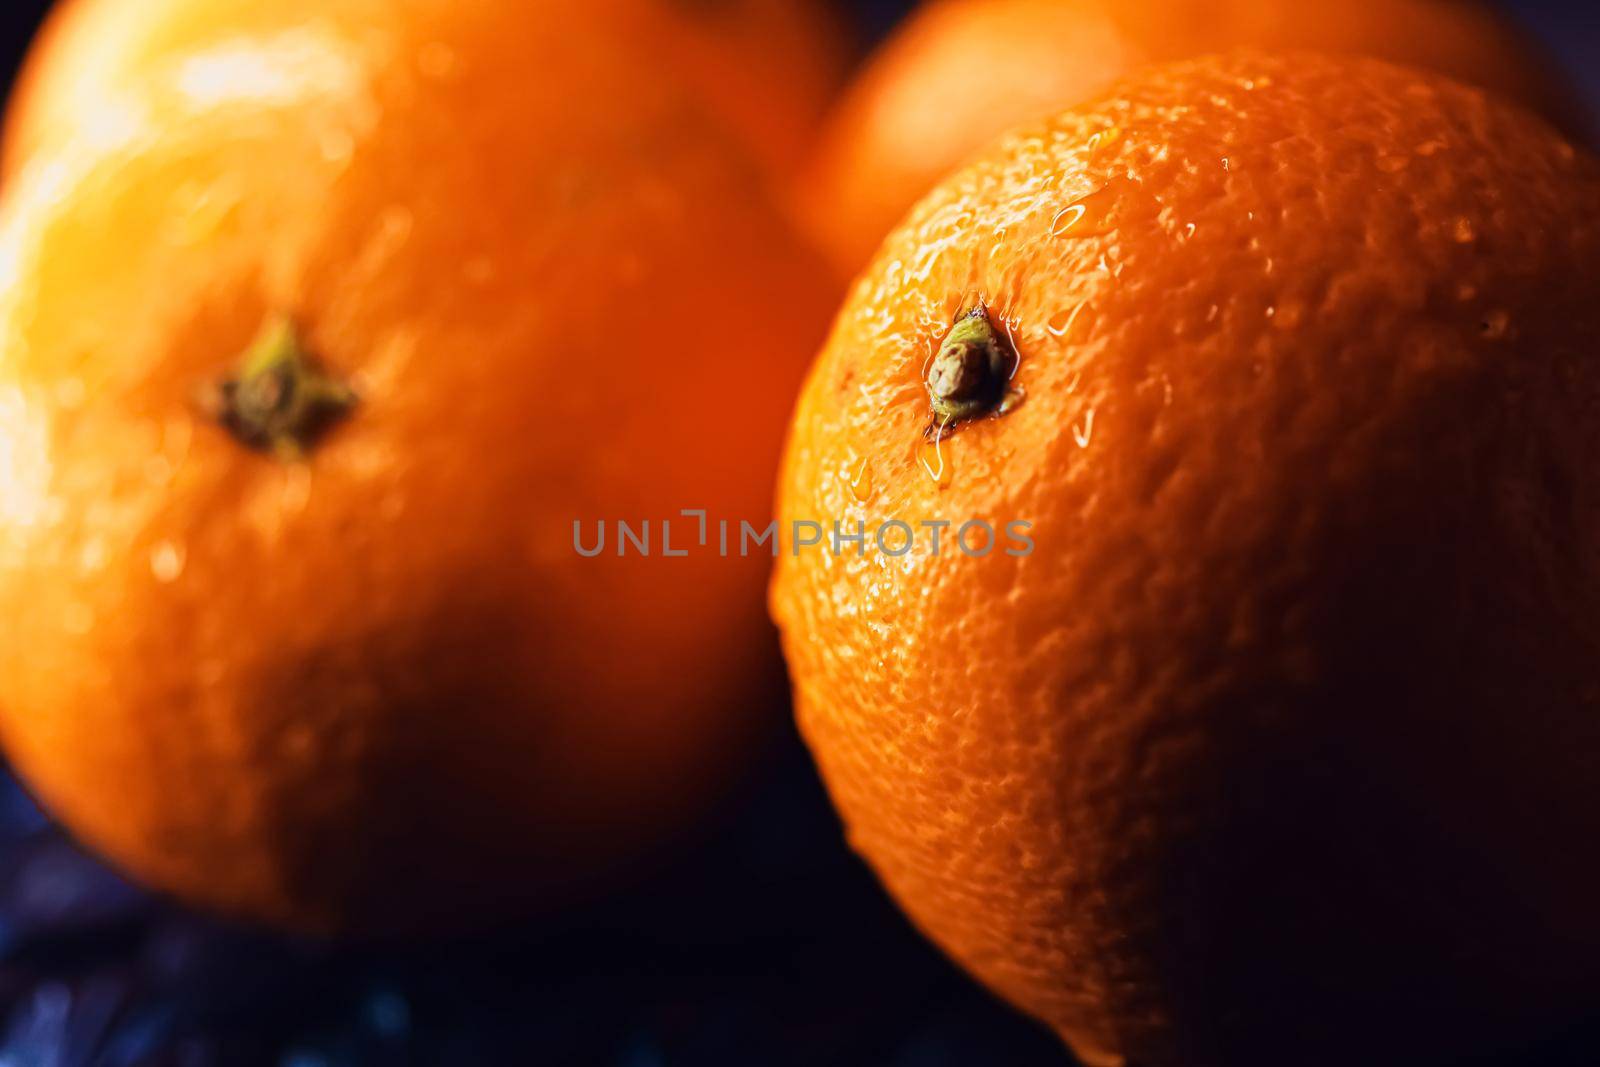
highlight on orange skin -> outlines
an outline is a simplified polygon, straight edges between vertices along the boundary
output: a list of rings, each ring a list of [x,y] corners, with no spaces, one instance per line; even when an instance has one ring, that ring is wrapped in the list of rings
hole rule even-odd
[[[351,44],[377,36],[384,20],[403,20],[441,0],[239,0],[203,5],[177,0],[150,0],[139,6],[116,0],[63,0],[52,11],[28,55],[8,104],[0,176],[13,175],[29,157],[71,138],[105,136],[105,130],[125,120],[119,113],[130,90],[152,94],[175,77],[173,67],[211,49],[221,68],[230,46],[282,32],[288,46],[296,33],[348,32]],[[559,20],[559,36],[600,33],[651,56],[647,64],[671,69],[775,175],[788,171],[810,150],[818,125],[844,78],[856,46],[845,24],[824,0],[732,0],[708,5],[687,0],[588,0],[568,7]],[[414,60],[419,67],[449,65],[448,52],[422,44]],[[548,32],[523,44],[535,49]]]

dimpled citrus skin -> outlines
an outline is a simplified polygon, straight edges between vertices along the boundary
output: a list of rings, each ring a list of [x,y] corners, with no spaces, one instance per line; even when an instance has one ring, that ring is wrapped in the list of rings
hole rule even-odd
[[[1070,106],[1141,65],[1244,46],[1364,54],[1442,72],[1502,93],[1578,131],[1588,128],[1582,106],[1537,47],[1478,0],[1348,0],[1337,4],[1290,0],[933,0],[919,9],[876,54],[834,111],[819,142],[803,204],[819,240],[847,273],[854,274],[918,198],[1002,132]]]
[[[645,69],[669,67],[773,170],[789,169],[803,157],[843,75],[853,46],[821,0],[587,0],[566,7],[555,22],[529,30],[518,42],[532,72],[550,49],[573,37],[597,32],[650,55]],[[233,0],[205,3],[194,0],[147,0],[142,5],[119,0],[64,0],[52,13],[21,72],[10,104],[0,173],[12,174],[32,155],[107,121],[106,101],[158,75],[163,66],[251,36],[340,20],[339,9],[316,0]],[[437,51],[419,53],[418,63],[441,61]]]
[[[1087,1062],[1168,1066],[1423,1062],[1516,1039],[1595,986],[1600,869],[1590,843],[1600,829],[1600,302],[1600,166],[1532,116],[1444,80],[1371,61],[1244,54],[1156,69],[1041,127],[1011,136],[927,197],[855,286],[800,398],[780,484],[780,518],[875,526],[889,520],[1030,521],[1033,552],[967,557],[923,531],[911,555],[785,553],[772,591],[806,738],[857,849],[916,923],[986,984],[1060,1032]],[[1016,343],[1025,402],[1006,415],[962,424],[940,445],[949,483],[942,489],[925,468],[923,366],[955,314],[980,300]]]
[[[691,506],[734,517],[768,514],[785,418],[833,299],[826,270],[802,251],[751,164],[669,77],[598,35],[570,34],[530,81],[523,47],[564,10],[560,4],[463,5],[443,0],[340,0],[292,31],[249,32],[116,98],[127,123],[26,165],[0,204],[0,736],[28,784],[73,831],[142,880],[199,903],[314,931],[390,932],[473,925],[558,902],[677,829],[738,765],[738,746],[756,723],[772,649],[761,603],[767,559],[664,558],[659,521]],[[234,371],[251,340],[277,316],[290,318],[310,355],[360,397],[352,413],[295,463],[245,448],[200,399]],[[579,518],[592,545],[597,521],[653,521],[652,557],[579,557],[572,528]],[[573,108],[570,86],[595,94],[592,106]],[[673,550],[685,549],[694,524],[678,523]]]

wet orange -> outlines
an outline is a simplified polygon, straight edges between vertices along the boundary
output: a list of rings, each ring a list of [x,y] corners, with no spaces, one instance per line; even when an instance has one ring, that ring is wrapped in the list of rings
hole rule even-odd
[[[870,62],[827,125],[805,190],[805,207],[820,240],[844,270],[854,274],[917,198],[1002,132],[1069,106],[1140,65],[1244,46],[1368,54],[1430,69],[1494,89],[1578,130],[1587,120],[1548,59],[1487,6],[1474,0],[1355,0],[1338,4],[1291,0],[932,0],[911,17]]]
[[[916,923],[984,982],[1054,1028],[1092,1065],[1420,1064],[1517,1040],[1592,995],[1600,942],[1600,861],[1587,846],[1600,827],[1600,304],[1600,163],[1524,112],[1446,80],[1369,60],[1244,54],[1159,68],[998,146],[929,195],[858,283],[802,393],[780,484],[780,517],[869,530],[866,551],[784,553],[772,592],[806,737],[856,847]],[[938,443],[928,378],[944,399],[980,398]],[[981,519],[997,531],[986,555],[960,551],[961,525]],[[870,534],[896,519],[917,527],[914,551],[896,527],[878,548]],[[965,544],[982,554],[992,535],[972,526]]]
[[[802,158],[854,51],[851,39],[821,0],[739,0],[705,3],[694,0],[590,0],[565,8],[558,21],[520,40],[532,85],[549,51],[570,39],[599,32],[628,47],[650,52],[650,69],[666,67],[700,93],[704,102],[773,169],[789,168]],[[119,95],[137,87],[150,88],[179,74],[179,66],[208,49],[225,49],[230,42],[282,32],[289,47],[295,31],[307,23],[342,21],[339,11],[349,3],[330,5],[312,0],[236,0],[222,4],[201,4],[186,0],[153,0],[139,5],[120,0],[67,0],[53,12],[22,73],[11,105],[1,171],[10,174],[41,147],[78,136],[83,127],[106,123]],[[415,57],[420,65],[449,63],[443,52],[432,48]],[[574,100],[583,99],[583,86],[571,86]]]
[[[736,762],[770,655],[761,599],[767,559],[665,558],[660,521],[688,507],[753,520],[767,514],[785,416],[832,300],[825,269],[802,252],[758,173],[669,75],[598,35],[571,34],[530,73],[525,48],[558,21],[563,5],[339,1],[303,23],[235,34],[172,58],[177,78],[108,95],[107,124],[24,167],[0,209],[0,736],[27,781],[67,826],[141,879],[197,902],[312,930],[388,931],[479,922],[564,898],[680,824]],[[650,520],[653,557],[578,556],[573,527]],[[286,356],[272,374],[240,375],[248,353]],[[693,545],[695,523],[679,520],[673,551]],[[218,6],[165,4],[171,19]]]

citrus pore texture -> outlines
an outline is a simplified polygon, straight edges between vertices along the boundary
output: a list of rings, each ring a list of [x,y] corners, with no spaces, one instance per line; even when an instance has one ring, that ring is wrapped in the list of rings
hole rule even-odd
[[[771,595],[791,666],[801,727],[858,850],[918,925],[995,990],[1056,1028],[1090,1064],[1414,1063],[1515,1039],[1593,988],[1600,867],[1589,843],[1600,828],[1600,417],[1600,167],[1535,117],[1444,79],[1370,61],[1245,53],[1154,69],[1045,124],[1008,137],[925,199],[857,283],[800,398],[780,487],[780,516],[876,526],[893,518],[1032,522],[1032,554],[882,553],[784,556]],[[1023,404],[1004,416],[960,424],[929,463],[924,368],[957,313],[981,302],[1017,345]]]
[[[917,199],[1003,132],[1074,105],[1115,79],[1149,63],[1173,61],[1230,48],[1310,49],[1378,57],[1439,72],[1493,90],[1577,131],[1588,128],[1583,106],[1536,45],[1503,17],[1479,0],[1346,0],[1340,3],[1308,3],[1301,0],[933,0],[919,8],[872,59],[836,107],[816,150],[806,203],[820,240],[850,274],[856,272]]]

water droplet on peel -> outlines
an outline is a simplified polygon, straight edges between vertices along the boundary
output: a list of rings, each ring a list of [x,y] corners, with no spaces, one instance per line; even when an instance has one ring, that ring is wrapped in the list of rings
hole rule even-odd
[[[1222,157],[1221,162],[1221,166],[1224,171],[1231,171],[1231,162],[1229,157]]]
[[[1102,149],[1114,143],[1121,138],[1122,132],[1118,126],[1110,126],[1091,135],[1088,140],[1087,145],[1091,157],[1095,156]]]
[[[923,468],[939,489],[943,489],[949,486],[953,479],[953,467],[944,442],[944,432],[950,423],[947,419],[939,428],[932,441],[925,441],[920,444],[918,458]]]
[[[1081,448],[1087,448],[1091,441],[1093,432],[1095,409],[1091,407],[1087,411],[1081,424],[1074,424],[1072,431],[1075,442]]]
[[[1277,312],[1276,306],[1269,305],[1265,310],[1264,314],[1269,320],[1274,318]]]
[[[1287,304],[1273,307],[1271,316],[1274,326],[1280,329],[1287,330],[1297,327],[1304,317],[1304,306],[1300,301],[1292,300]]]
[[[1195,223],[1191,222],[1184,227],[1183,238],[1186,241],[1193,238],[1197,228]]]
[[[963,318],[979,308],[987,306],[987,298],[981,290],[976,288],[970,288],[959,292],[951,291],[948,302],[951,309],[947,318],[949,322],[940,324],[946,326]]]
[[[873,483],[868,461],[864,456],[853,465],[847,473],[846,480],[852,494],[856,500],[863,503],[869,500],[873,491]]]
[[[1464,215],[1455,219],[1452,232],[1455,240],[1459,243],[1465,244],[1473,241],[1475,237],[1475,231],[1472,221]]]
[[[1058,312],[1049,319],[1046,324],[1046,330],[1051,336],[1059,338],[1066,338],[1073,333],[1075,327],[1090,305],[1085,301],[1068,310]],[[1086,318],[1084,325],[1089,325]]]
[[[158,582],[169,583],[176,581],[182,575],[186,562],[185,550],[181,546],[169,541],[161,541],[152,551],[150,560],[152,573]]]
[[[1059,212],[1052,221],[1051,228],[1051,236],[1058,237],[1063,236],[1079,222],[1087,212],[1087,208],[1082,204],[1073,204]]]
[[[1010,366],[1007,375],[1008,382],[1015,378],[1022,362],[1021,348],[1017,342],[1014,329],[1015,321],[1009,317],[1000,321],[1006,333],[1011,355]]]
[[[1208,324],[1216,321],[1220,313],[1220,307],[1216,304],[1211,304],[1208,309],[1205,320]]]
[[[1481,329],[1484,337],[1491,340],[1501,340],[1509,335],[1511,327],[1511,318],[1508,312],[1502,309],[1496,309],[1486,314],[1481,324]]]
[[[1131,197],[1140,187],[1136,180],[1125,177],[1114,178],[1098,190],[1074,200],[1054,216],[1051,225],[1051,236],[1078,238],[1096,236],[1109,232],[1116,225],[1117,217],[1126,208]]]

